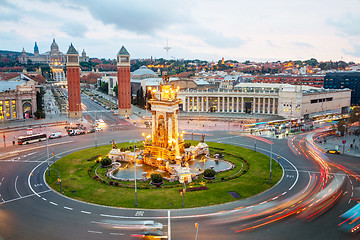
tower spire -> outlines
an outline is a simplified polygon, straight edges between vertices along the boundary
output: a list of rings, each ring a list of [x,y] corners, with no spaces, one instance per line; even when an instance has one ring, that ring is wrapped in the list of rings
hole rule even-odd
[[[168,57],[168,53],[171,48],[171,47],[168,46],[168,38],[166,41],[166,46],[163,48],[166,50],[167,54],[167,59]]]

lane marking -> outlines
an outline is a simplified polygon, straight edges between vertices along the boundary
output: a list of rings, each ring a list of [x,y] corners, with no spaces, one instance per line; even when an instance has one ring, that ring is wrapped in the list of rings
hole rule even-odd
[[[288,192],[285,192],[280,195],[284,195]]]
[[[170,219],[170,210],[168,210],[168,239],[171,240],[171,234]]]
[[[17,189],[17,185],[16,187],[17,183],[18,176],[16,176],[15,183],[15,188],[16,192],[19,196],[21,199],[22,197],[19,193]]]
[[[65,206],[64,206],[64,209],[67,209],[72,211],[74,209],[69,207]]]
[[[87,214],[91,214],[91,212],[85,211],[81,211],[81,213]]]
[[[123,236],[125,234],[121,233],[110,233],[110,235],[118,235]]]
[[[52,204],[56,206],[58,205],[58,204],[50,201],[50,204]]]
[[[31,195],[24,196],[20,198],[21,197],[5,201],[3,201],[0,205],[3,204],[19,200],[30,197],[37,195],[35,196],[41,197],[37,194],[29,194]],[[46,190],[42,192],[39,192],[39,194],[45,193],[50,191],[52,190]]]
[[[45,198],[41,198],[45,201],[47,201],[47,199]]]
[[[94,231],[88,230],[89,233],[102,234],[102,232],[96,231]]]

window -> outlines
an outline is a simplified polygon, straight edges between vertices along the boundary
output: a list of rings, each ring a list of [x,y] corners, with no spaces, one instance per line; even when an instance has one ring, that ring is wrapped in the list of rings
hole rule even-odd
[[[5,106],[6,118],[9,119],[10,119],[10,101],[8,100],[5,101]]]
[[[14,100],[12,100],[12,116],[13,114],[12,118],[17,118],[16,109],[16,101]]]
[[[4,115],[3,102],[1,99],[0,104],[0,119],[2,120],[4,117]]]
[[[313,99],[315,100],[311,100],[311,104],[319,102],[318,101],[318,99]]]
[[[128,62],[128,59],[130,59],[126,56],[121,56],[120,58],[120,62]]]

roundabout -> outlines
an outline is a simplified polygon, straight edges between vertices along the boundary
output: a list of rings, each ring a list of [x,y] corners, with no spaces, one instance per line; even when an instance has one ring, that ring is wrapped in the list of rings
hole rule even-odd
[[[229,170],[216,173],[216,179],[210,180],[204,180],[201,175],[188,184],[184,185],[176,181],[172,182],[165,180],[161,187],[159,188],[150,184],[150,180],[140,181],[137,182],[138,196],[138,204],[137,208],[154,209],[168,209],[183,208],[180,193],[185,188],[185,208],[200,207],[224,203],[247,198],[260,193],[273,186],[279,181],[283,174],[280,166],[273,164],[273,181],[269,184],[269,159],[267,156],[249,149],[242,148],[237,146],[209,142],[210,154],[213,155],[221,151],[225,158],[222,161],[231,163],[235,167]],[[107,177],[107,173],[108,169],[100,167],[99,158],[104,158],[112,145],[107,145],[96,148],[92,148],[73,153],[60,159],[54,164],[50,166],[50,169],[55,169],[60,172],[61,180],[62,194],[68,197],[87,202],[109,206],[131,208],[135,207],[134,202],[134,181],[118,181]],[[51,187],[56,191],[60,191],[60,187],[58,174],[46,172],[46,180]],[[207,190],[194,191],[202,186],[206,186]],[[119,147],[128,147],[129,143],[120,143]],[[232,195],[229,193],[235,193],[236,198]]]
[[[203,136],[201,141],[193,141],[194,134],[182,136],[178,130],[177,116],[178,110],[176,92],[164,81],[164,92],[152,99],[152,129],[150,137],[142,141],[140,129],[129,128],[125,130],[98,132],[93,138],[89,135],[68,137],[52,140],[51,144],[41,143],[31,146],[12,146],[1,153],[0,170],[0,188],[1,192],[0,213],[0,239],[130,239],[141,237],[150,232],[159,238],[176,239],[194,239],[195,228],[201,239],[296,239],[318,239],[319,224],[321,228],[321,239],[351,239],[336,230],[338,209],[327,211],[342,195],[340,209],[347,209],[343,202],[350,200],[357,184],[331,164],[329,158],[314,145],[313,134],[300,134],[287,139],[269,139],[237,132],[216,130],[209,132],[201,131],[197,134],[210,136],[205,145]],[[99,166],[106,159],[121,172],[125,168],[131,170],[128,177],[113,179],[108,168]],[[154,182],[148,180],[150,172],[165,173]],[[119,149],[115,151],[114,145],[109,145],[113,139],[117,140]],[[137,174],[136,167],[151,166],[151,171],[144,168]],[[118,165],[115,155],[128,165]],[[107,157],[111,151],[115,152],[113,159]],[[312,220],[316,224],[308,225],[306,221]],[[232,167],[217,167],[221,163]],[[352,183],[343,190],[346,181]],[[49,157],[51,151],[57,153]],[[218,173],[213,175],[214,168]]]

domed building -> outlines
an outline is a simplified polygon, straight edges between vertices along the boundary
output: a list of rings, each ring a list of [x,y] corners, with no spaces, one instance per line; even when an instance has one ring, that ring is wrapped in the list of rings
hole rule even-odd
[[[34,48],[34,54],[28,54],[23,47],[23,49],[19,58],[19,62],[23,64],[32,63],[49,64],[52,70],[53,74],[53,79],[56,81],[66,81],[66,78],[63,69],[65,65],[66,61],[66,57],[64,53],[60,52],[59,47],[54,38],[51,44],[50,49],[51,50],[39,55],[39,48],[36,41]],[[86,54],[85,50],[83,50],[82,54],[79,58],[79,62],[84,61],[88,62],[89,58]]]
[[[141,66],[139,69],[135,70],[132,74],[132,78],[135,79],[140,79],[153,78],[157,78],[158,76],[154,71],[145,66]]]

